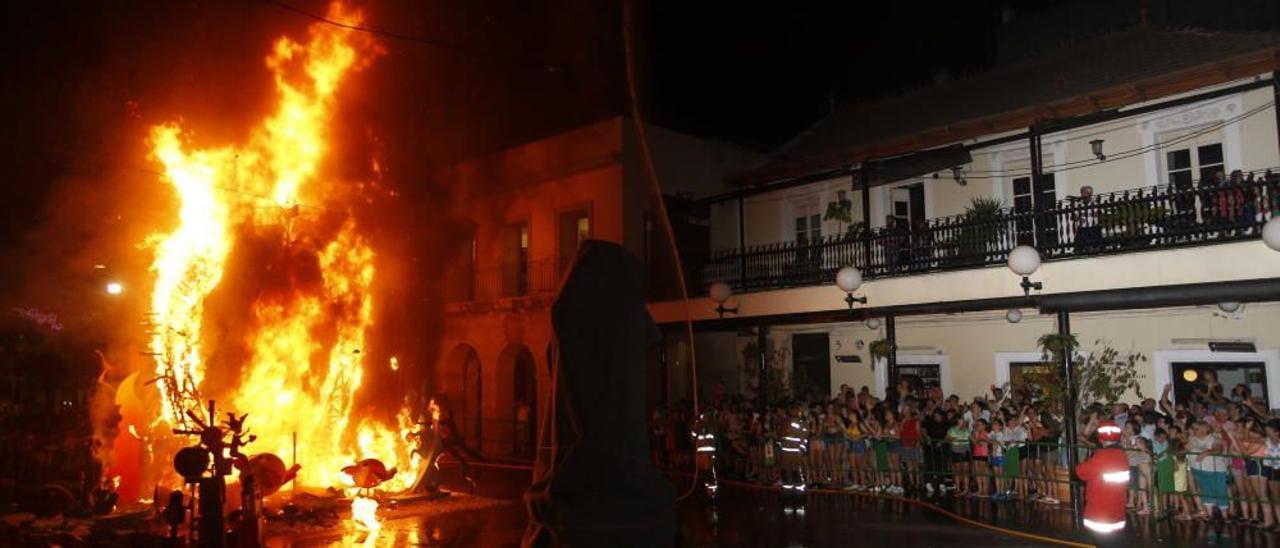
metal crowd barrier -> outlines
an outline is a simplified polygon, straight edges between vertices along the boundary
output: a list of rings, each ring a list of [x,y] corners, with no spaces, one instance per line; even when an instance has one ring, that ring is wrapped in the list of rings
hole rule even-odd
[[[903,486],[903,493],[880,490],[889,494],[921,494],[924,483],[932,483],[951,492],[970,490],[956,487],[957,480],[972,484],[986,483],[985,493],[1012,492],[1011,500],[1027,500],[1029,495],[1049,496],[1069,508],[1069,485],[1072,477],[1067,470],[1067,451],[1077,451],[1080,463],[1088,458],[1097,445],[1026,442],[1000,448],[1000,466],[994,466],[989,452],[987,459],[975,456],[970,443],[968,451],[956,451],[949,442],[922,439],[917,451],[905,452],[897,440],[864,438],[860,454],[847,444],[843,450],[820,449],[814,438],[803,464],[807,482],[836,488],[860,482],[864,489]],[[1184,452],[1176,456],[1167,452],[1158,455],[1132,448],[1120,448],[1130,455],[1146,453],[1144,458],[1131,459],[1131,491],[1144,499],[1152,517],[1164,515],[1174,505],[1184,504],[1199,512],[1207,505],[1217,506],[1225,515],[1231,507],[1260,504],[1280,506],[1280,497],[1271,497],[1272,483],[1280,496],[1280,458],[1272,465],[1266,457],[1229,454]],[[771,458],[766,445],[721,437],[716,464],[720,476],[769,483],[782,477],[776,449]],[[692,457],[676,461],[691,467]],[[1267,471],[1275,469],[1275,481],[1268,478]]]

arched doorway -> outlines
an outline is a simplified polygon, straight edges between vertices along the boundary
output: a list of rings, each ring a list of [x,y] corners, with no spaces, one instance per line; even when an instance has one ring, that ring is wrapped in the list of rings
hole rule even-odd
[[[510,387],[507,394],[505,387],[499,395],[500,415],[511,419],[511,455],[523,458],[533,458],[536,436],[538,399],[536,365],[532,352],[523,344],[511,344],[503,352],[499,360],[499,381]]]
[[[456,423],[468,445],[479,450],[482,433],[483,378],[481,362],[478,354],[474,348],[464,343],[458,345],[451,351],[446,367],[436,382],[448,405],[453,411]]]

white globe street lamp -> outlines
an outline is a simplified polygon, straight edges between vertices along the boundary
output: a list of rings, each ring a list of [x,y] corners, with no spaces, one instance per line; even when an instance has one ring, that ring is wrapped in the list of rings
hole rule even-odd
[[[1034,247],[1027,245],[1020,245],[1009,251],[1007,263],[1010,270],[1023,278],[1020,285],[1024,290],[1024,295],[1028,295],[1032,289],[1043,290],[1042,282],[1031,282],[1029,276],[1036,272],[1042,263],[1039,253]]]
[[[876,330],[880,327],[881,323],[879,318],[868,318],[865,323],[866,327],[872,330]]]
[[[1262,238],[1266,246],[1275,251],[1280,251],[1280,216],[1273,216],[1264,226],[1262,232]]]
[[[836,284],[842,291],[846,292],[845,301],[851,311],[855,302],[866,304],[868,299],[864,296],[860,297],[853,296],[853,292],[857,290],[861,285],[863,280],[860,270],[853,266],[845,266],[838,271],[836,277]]]
[[[732,295],[732,288],[727,284],[723,282],[714,282],[708,286],[708,297],[718,304],[715,310],[722,319],[726,313],[738,314],[738,307],[728,308],[724,305]]]
[[[1218,308],[1225,313],[1229,313],[1228,314],[1237,312],[1241,307],[1243,303],[1237,302],[1222,302],[1218,304]]]
[[[1022,312],[1018,309],[1009,309],[1006,314],[1006,319],[1008,323],[1015,324],[1020,322],[1023,316]]]

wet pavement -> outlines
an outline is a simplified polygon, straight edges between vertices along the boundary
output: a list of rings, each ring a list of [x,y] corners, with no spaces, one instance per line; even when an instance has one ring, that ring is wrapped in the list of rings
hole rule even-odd
[[[679,533],[676,546],[813,547],[864,545],[929,546],[1051,546],[1054,539],[1090,544],[1089,536],[1071,530],[1068,510],[1034,504],[995,504],[988,500],[963,500],[944,506],[949,510],[973,520],[1044,537],[1040,539],[1009,535],[971,525],[929,509],[900,500],[841,494],[810,493],[804,515],[785,514],[777,495],[771,490],[724,485],[717,505],[710,505],[698,494],[678,503]],[[477,471],[476,495],[506,501],[498,506],[481,510],[405,517],[386,521],[376,546],[518,546],[527,518],[520,497],[529,480],[528,471],[488,469]],[[1280,536],[1241,526],[1144,520],[1130,524],[1125,544],[1135,546],[1260,546],[1280,548]],[[321,538],[298,539],[284,546],[337,546],[351,542],[336,534]],[[448,487],[466,490],[467,486],[455,469],[446,469]]]

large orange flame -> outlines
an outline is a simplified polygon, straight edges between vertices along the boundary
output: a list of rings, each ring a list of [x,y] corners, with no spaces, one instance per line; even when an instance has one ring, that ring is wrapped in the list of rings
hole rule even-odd
[[[406,440],[413,427],[407,408],[392,427],[354,414],[353,403],[362,380],[366,337],[373,324],[374,250],[351,218],[337,230],[322,230],[298,213],[302,203],[315,204],[334,194],[319,169],[329,147],[326,137],[341,82],[379,52],[367,36],[336,25],[314,24],[305,44],[283,37],[276,42],[265,63],[273,73],[278,102],[274,111],[250,132],[246,143],[198,150],[189,144],[190,136],[174,123],[152,128],[152,152],[180,201],[177,228],[153,237],[155,285],[151,297],[151,351],[156,359],[163,410],[160,418],[169,425],[186,424],[185,411],[199,409],[202,398],[216,395],[236,411],[250,413],[250,427],[259,440],[249,451],[291,456],[295,437],[302,484],[320,486],[340,486],[342,466],[366,457],[378,458],[402,472],[386,486],[399,489],[411,482],[418,466]],[[201,347],[205,302],[219,285],[239,235],[272,227],[289,239],[300,232],[315,244],[312,258],[321,272],[321,283],[283,298],[258,299],[247,322],[255,327],[244,343],[250,353],[230,394],[210,394],[206,384],[209,350]],[[335,3],[330,6],[330,19],[359,22],[361,15]]]

